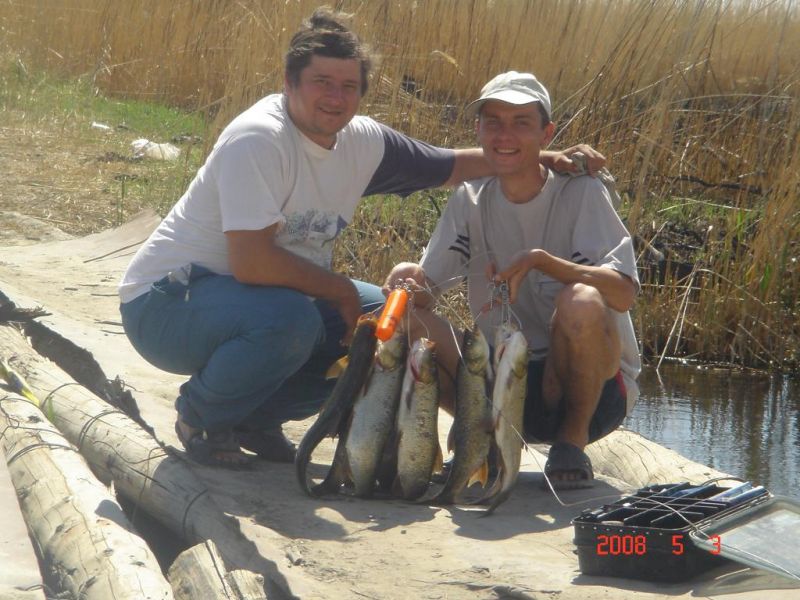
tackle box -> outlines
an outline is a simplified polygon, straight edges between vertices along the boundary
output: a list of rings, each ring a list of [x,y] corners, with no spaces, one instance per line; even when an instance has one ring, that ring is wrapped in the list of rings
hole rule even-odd
[[[725,564],[731,556],[728,552],[728,535],[714,528],[732,516],[753,514],[774,497],[764,487],[745,482],[722,486],[716,480],[699,485],[684,483],[654,485],[643,488],[610,504],[584,511],[573,520],[580,572],[587,575],[619,577],[662,582],[684,581],[712,568]]]

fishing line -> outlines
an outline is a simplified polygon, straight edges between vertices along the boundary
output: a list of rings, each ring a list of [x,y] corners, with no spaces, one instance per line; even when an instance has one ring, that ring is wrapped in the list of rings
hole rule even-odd
[[[407,332],[407,338],[409,349],[412,345],[411,332],[411,325],[410,320],[413,316],[425,330],[425,337],[429,339],[431,338],[430,329],[425,320],[421,318],[417,312],[417,308],[414,302],[414,297],[415,291],[411,290],[409,285],[408,294],[409,292],[409,303],[410,307],[406,316],[408,321]]]
[[[498,284],[491,280],[488,284],[489,290],[489,304],[475,316],[475,322],[485,317],[490,318],[498,313],[494,313],[497,295],[494,290],[499,289],[499,300],[500,308],[498,324],[490,323],[490,327],[499,327],[510,322],[513,317],[521,330],[522,321],[511,307],[508,284],[504,281]],[[619,498],[619,494],[595,496],[570,503],[564,502],[557,492],[533,448],[529,445],[524,436],[504,414],[503,411],[497,410],[497,418],[504,419],[506,423],[522,443],[522,447],[534,460],[541,471],[544,479],[557,503],[564,508],[568,508],[613,498]],[[709,542],[712,538],[695,523],[691,521],[675,507],[651,497],[634,494],[625,497],[634,500],[646,500],[653,503],[654,507],[661,507],[681,520],[698,536]],[[727,547],[731,548],[747,556],[755,558],[794,579],[800,581],[799,577],[784,567],[745,549],[726,543]],[[405,318],[410,319],[412,315],[422,324],[426,331],[426,335],[430,337],[430,328],[416,313],[416,307],[413,301],[415,290],[406,284],[405,289],[409,292],[411,303],[410,313]],[[457,334],[452,324],[447,320],[459,358],[459,363],[464,365],[464,358]],[[726,476],[708,480],[700,485],[705,485],[723,480],[743,481],[739,478]],[[444,280],[444,284],[464,278],[463,274]],[[432,287],[421,284],[421,289],[433,295]],[[484,394],[485,401],[492,407],[492,398]],[[410,325],[406,330],[410,340]]]
[[[643,496],[632,495],[630,498],[650,501],[676,515],[681,519],[700,537],[707,541],[714,539],[709,535],[695,523],[690,521],[674,507],[648,496]],[[726,542],[727,547],[757,559],[762,562],[771,566],[792,578],[800,581],[800,577],[780,565],[749,551]],[[699,487],[720,481],[735,481],[744,482],[741,478],[730,476],[723,476],[710,479],[700,484]]]
[[[502,411],[497,411],[497,417],[503,419],[522,443],[522,448],[531,455],[539,468],[554,498],[559,505],[566,508],[612,499],[619,499],[619,494],[595,496],[584,498],[579,501],[569,503],[562,500],[552,483],[533,448],[528,444],[523,435],[505,415]],[[675,507],[651,497],[634,494],[626,497],[632,500],[646,500],[652,503],[656,507],[661,507],[681,520],[699,537],[707,541],[713,539],[695,523],[691,521]],[[726,542],[726,546],[745,555],[756,559],[793,579],[800,581],[799,577],[784,567],[754,553]],[[735,477],[725,476],[707,480],[701,486],[724,480],[730,480],[743,481]],[[484,393],[484,397],[491,407],[493,401]],[[460,347],[456,343],[462,363],[463,357],[460,352]],[[449,325],[455,339],[456,335],[452,325]]]
[[[659,507],[671,513],[681,520],[699,537],[706,541],[712,541],[713,537],[709,535],[695,523],[691,521],[675,507],[652,497],[635,494],[623,497],[627,499],[636,500],[644,500],[653,503],[654,507],[648,507],[648,509]],[[800,581],[800,576],[780,565],[755,553],[729,543],[724,543],[727,547],[748,556],[756,559],[795,580]],[[575,503],[567,504],[562,502],[554,490],[552,491],[557,500],[563,507],[570,507],[588,502],[618,496],[605,496],[590,498]],[[730,476],[723,476],[710,479],[702,483],[698,487],[721,481],[735,481],[744,482],[741,478]],[[595,525],[603,525],[602,520]],[[625,508],[624,504],[616,508]]]
[[[426,331],[426,337],[430,338],[430,329],[427,324],[416,312],[417,308],[413,302],[413,295],[416,291],[409,286],[406,288],[410,295],[410,303],[411,307],[409,317],[413,315]],[[463,356],[456,331],[449,319],[443,319],[447,324],[459,358],[459,362],[463,363]],[[426,292],[435,298],[433,288],[426,284],[423,285],[417,284],[422,291]],[[447,279],[443,282],[446,283],[459,279],[463,279],[462,275]],[[434,314],[432,310],[429,313]]]
[[[490,320],[489,327],[496,328],[510,322],[513,318],[517,325],[517,329],[522,329],[522,321],[518,314],[511,308],[510,291],[507,281],[498,283],[490,279],[487,283],[489,300],[486,306],[482,308],[474,318],[475,323],[484,318],[492,319],[499,315],[498,324]],[[566,508],[594,501],[617,497],[613,495],[602,496],[586,499],[573,503],[567,503],[563,501],[555,489],[537,455],[528,444],[523,435],[505,416],[502,411],[497,411],[497,418],[503,419],[522,443],[523,449],[531,455],[542,473],[548,487],[559,505]],[[458,357],[459,364],[464,366],[465,362],[461,346],[458,342],[458,336],[452,324],[447,320]],[[443,281],[438,287],[457,280],[463,280],[467,275],[457,275]],[[489,251],[465,261],[464,268],[474,260],[485,257],[491,257]],[[484,392],[484,401],[493,410],[493,402],[491,397]],[[427,325],[416,313],[415,318],[420,321],[429,336],[430,331]],[[421,289],[433,295],[433,289],[427,285],[419,285]],[[496,304],[500,305],[500,313],[495,312]],[[412,301],[411,313],[415,312],[415,307]],[[493,378],[497,376],[494,372]]]

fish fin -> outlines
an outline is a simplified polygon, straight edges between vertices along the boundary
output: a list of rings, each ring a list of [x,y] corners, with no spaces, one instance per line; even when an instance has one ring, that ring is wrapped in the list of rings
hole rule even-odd
[[[472,474],[468,482],[466,487],[470,487],[472,485],[477,482],[481,483],[482,487],[485,487],[486,483],[487,483],[489,474],[488,461],[484,460],[480,467]]]
[[[502,490],[502,477],[504,472],[504,468],[501,464],[496,478],[485,495],[473,503],[476,504],[487,504],[493,500]]]
[[[335,362],[330,366],[326,372],[325,377],[327,379],[336,379],[342,375],[346,369],[349,362],[347,354]]]

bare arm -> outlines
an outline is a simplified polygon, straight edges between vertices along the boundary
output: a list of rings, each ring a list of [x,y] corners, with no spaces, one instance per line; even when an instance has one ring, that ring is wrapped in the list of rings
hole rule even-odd
[[[465,181],[495,174],[493,170],[484,158],[482,148],[471,148],[469,149],[456,149],[454,166],[450,176],[443,186],[448,187],[453,187]],[[593,174],[605,166],[606,160],[604,156],[588,145],[580,144],[561,151],[540,151],[540,162],[549,168],[561,173],[568,172],[575,172],[578,168],[571,162],[570,155],[580,152],[586,155],[589,173]]]
[[[471,148],[469,149],[458,149],[454,150],[455,158],[453,169],[450,176],[443,186],[448,187],[453,187],[465,181],[487,176],[494,174],[493,170],[485,160],[482,148]]]
[[[348,278],[325,269],[289,251],[275,243],[277,224],[261,230],[253,231],[242,230],[226,232],[230,268],[237,281],[247,284],[287,287],[317,298],[323,299],[335,306],[342,316],[347,326],[344,342],[349,341],[357,319],[361,312],[361,306],[356,288]]]
[[[617,311],[624,312],[632,307],[635,299],[636,287],[629,277],[610,268],[581,265],[556,257],[539,248],[520,252],[508,267],[494,277],[495,281],[508,280],[510,289],[510,298],[512,302],[516,301],[519,286],[522,280],[531,269],[535,269],[564,284],[581,283],[595,287],[600,293],[608,306]]]

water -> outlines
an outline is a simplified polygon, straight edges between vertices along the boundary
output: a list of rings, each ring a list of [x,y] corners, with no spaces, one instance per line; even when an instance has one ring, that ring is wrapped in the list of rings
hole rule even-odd
[[[800,379],[783,376],[757,375],[726,370],[704,369],[672,365],[661,365],[660,379],[653,368],[645,368],[640,377],[641,395],[638,403],[624,424],[628,428],[697,462],[709,465],[723,472],[766,486],[771,492],[800,498]]]

